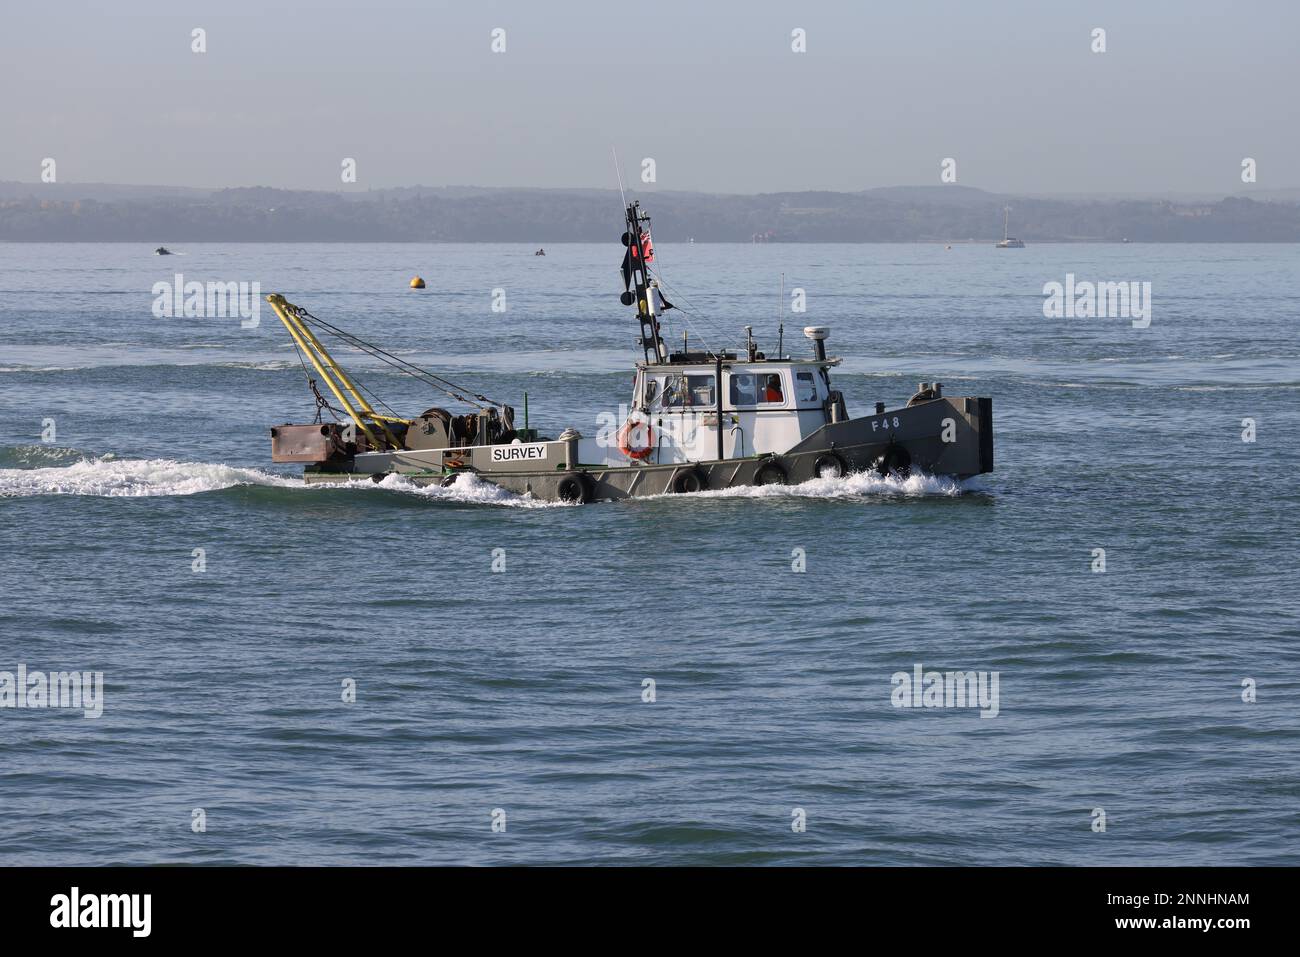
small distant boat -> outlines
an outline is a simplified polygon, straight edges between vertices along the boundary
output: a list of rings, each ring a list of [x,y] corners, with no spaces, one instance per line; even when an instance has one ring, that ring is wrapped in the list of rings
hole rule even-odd
[[[155,254],[161,256],[172,255],[171,251],[164,246],[160,246],[155,250]]]
[[[540,248],[533,254],[536,256],[546,256],[544,248]]]
[[[1010,207],[1004,207],[1004,239],[996,244],[996,248],[1004,249],[1015,248],[1025,248],[1024,242],[1008,235],[1009,217]]]

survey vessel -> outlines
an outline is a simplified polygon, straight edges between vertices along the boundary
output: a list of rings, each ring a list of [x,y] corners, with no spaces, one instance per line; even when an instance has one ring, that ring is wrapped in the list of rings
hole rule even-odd
[[[636,201],[625,206],[621,303],[634,308],[640,331],[633,389],[622,422],[583,431],[571,426],[552,438],[529,426],[526,400],[523,423],[517,421],[516,409],[370,344],[275,294],[266,297],[300,352],[317,405],[316,421],[271,428],[272,457],[275,462],[302,463],[307,482],[343,482],[399,475],[415,484],[448,486],[468,476],[538,499],[576,503],[838,478],[853,472],[905,475],[918,472],[964,479],[993,470],[992,400],[987,397],[945,396],[939,382],[922,382],[916,393],[895,408],[878,401],[871,413],[852,418],[831,374],[842,360],[827,353],[828,327],[806,326],[807,352],[801,356],[764,353],[747,325],[743,344],[733,350],[668,346],[661,322],[674,305],[665,298],[656,269],[649,217]],[[334,338],[428,384],[468,409],[458,412],[436,406],[410,418],[376,410],[369,394],[327,352],[321,337]],[[338,405],[320,394],[322,381]]]

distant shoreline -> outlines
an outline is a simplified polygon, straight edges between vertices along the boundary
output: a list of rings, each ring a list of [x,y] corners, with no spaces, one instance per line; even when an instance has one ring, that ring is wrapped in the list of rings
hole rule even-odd
[[[359,193],[297,191],[257,188],[149,194],[149,188],[56,184],[45,187],[0,182],[0,242],[230,243],[235,242],[408,243],[529,243],[616,242],[621,232],[620,195],[612,190],[428,188],[416,187]],[[806,192],[741,195],[665,192],[629,194],[651,214],[654,239],[663,242],[734,243],[863,243],[986,244],[1002,239],[1005,211],[1009,206],[1009,232],[1029,245],[1115,243],[1300,243],[1300,191],[1267,190],[1257,199],[1231,194],[1218,199],[1102,199],[1015,197],[958,185],[873,189],[854,193]]]
[[[234,245],[419,245],[440,246],[463,245],[516,245],[532,254],[538,246],[550,247],[607,245],[608,241],[593,240],[529,241],[433,239],[424,240],[386,239],[359,240],[224,239],[220,240],[167,240],[162,244],[171,243],[178,247],[172,254],[183,253],[185,246]],[[982,240],[787,240],[777,240],[760,243],[740,240],[717,240],[689,242],[680,240],[655,240],[662,247],[673,247],[690,245],[719,246],[898,245],[994,247],[999,238],[990,238]],[[1127,241],[1104,239],[1044,239],[1026,241],[1026,248],[1037,246],[1106,245],[1153,246],[1239,245],[1300,245],[1300,239],[1253,239],[1165,240]],[[147,245],[151,254],[158,242],[132,239],[0,239],[0,245]]]

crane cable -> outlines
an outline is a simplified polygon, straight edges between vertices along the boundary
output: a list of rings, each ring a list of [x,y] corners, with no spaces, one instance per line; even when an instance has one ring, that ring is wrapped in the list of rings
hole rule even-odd
[[[337,423],[340,411],[332,407],[321,395],[316,380],[311,374],[307,367],[306,359],[296,340],[291,341],[308,385],[314,396],[316,403],[315,422],[319,424],[322,420],[324,411],[328,411]]]
[[[298,343],[294,340],[293,345],[308,385],[314,396],[317,405],[315,421],[319,423],[322,419],[322,411],[328,411],[335,420],[339,421],[344,412],[330,405],[328,401],[321,395],[316,378],[308,370],[305,357]],[[373,399],[375,404],[383,408],[394,418],[400,418],[395,411],[374,392],[353,376],[351,380],[353,384],[363,391]]]
[[[389,353],[379,347],[314,316],[306,310],[299,307],[298,317],[310,323],[328,334],[332,335],[388,365],[414,377],[424,380],[427,384],[457,400],[483,408],[459,392],[473,392]],[[493,402],[484,396],[475,394],[475,398],[488,402]],[[374,395],[369,389],[365,389],[369,394]]]
[[[505,408],[505,403],[494,400],[420,367],[315,316],[302,307],[290,306],[295,316],[310,324],[404,373],[420,379],[433,388],[446,394],[452,398],[481,409],[486,407],[479,402]],[[387,408],[371,390],[360,387]],[[472,395],[472,399],[461,393]]]

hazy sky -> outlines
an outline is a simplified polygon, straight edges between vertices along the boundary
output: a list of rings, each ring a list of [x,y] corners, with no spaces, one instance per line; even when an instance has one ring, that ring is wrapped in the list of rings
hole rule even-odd
[[[357,189],[406,185],[615,186],[610,146],[618,146],[628,178],[638,177],[643,156],[657,161],[657,188],[741,192],[939,183],[940,160],[955,157],[959,184],[1015,192],[1235,192],[1244,156],[1258,160],[1258,188],[1300,187],[1300,2],[1293,0],[1066,2],[1059,0],[904,0],[864,2],[502,0],[496,3],[117,0],[113,2],[7,3],[0,24],[0,180],[39,181],[42,158],[55,157],[59,181],[339,189],[342,158],[356,158]],[[191,53],[191,29],[206,29],[207,53]],[[1107,53],[1090,51],[1095,27],[1106,29]],[[807,53],[791,52],[793,29],[806,30]],[[491,52],[491,30],[505,29],[506,52]]]

